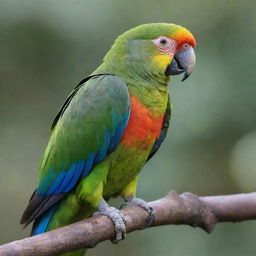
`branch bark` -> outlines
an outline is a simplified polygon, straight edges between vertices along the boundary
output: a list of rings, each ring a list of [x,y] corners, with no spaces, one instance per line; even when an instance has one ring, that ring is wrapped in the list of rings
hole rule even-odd
[[[177,225],[182,224],[186,224],[195,227],[200,227],[210,234],[216,223],[229,221],[230,222],[242,221],[256,219],[256,192],[252,193],[230,195],[216,196],[198,197],[191,193],[185,193],[178,195],[173,191],[168,193],[165,197],[149,203],[154,209],[156,214],[156,218],[154,222],[151,226],[156,226],[173,224]],[[57,255],[61,253],[83,248],[90,248],[95,246],[102,241],[114,238],[114,227],[112,222],[107,216],[97,216],[39,235],[16,241],[0,246],[0,256],[36,256]],[[140,207],[129,207],[122,210],[126,223],[127,233],[137,230],[145,228],[145,222],[148,214]]]

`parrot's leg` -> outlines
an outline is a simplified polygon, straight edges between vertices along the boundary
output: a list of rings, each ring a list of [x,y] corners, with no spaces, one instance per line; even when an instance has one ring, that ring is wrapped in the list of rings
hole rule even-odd
[[[126,207],[133,206],[139,206],[143,208],[149,215],[147,219],[146,220],[146,227],[150,226],[154,220],[155,218],[155,213],[153,208],[147,202],[142,199],[136,197],[136,191],[138,179],[138,176],[137,176],[129,183],[128,183],[121,193],[121,196],[125,199],[126,203],[125,204],[121,206],[121,209]]]
[[[133,196],[126,199],[127,202],[120,208],[123,208],[131,206],[139,206],[143,208],[149,215],[147,219],[146,220],[146,225],[149,226],[152,224],[155,219],[155,212],[153,208],[149,205],[149,203],[142,199]]]
[[[115,226],[115,230],[116,234],[115,239],[111,240],[113,243],[117,243],[125,238],[126,234],[126,229],[123,215],[121,213],[118,209],[109,206],[106,201],[102,198],[98,207],[98,211],[93,214],[93,216],[104,215],[109,217],[113,222]]]

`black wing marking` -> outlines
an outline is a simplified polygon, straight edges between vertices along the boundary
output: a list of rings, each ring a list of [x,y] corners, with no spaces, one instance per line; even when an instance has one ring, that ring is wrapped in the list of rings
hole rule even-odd
[[[27,225],[38,217],[53,205],[58,201],[64,197],[67,193],[54,194],[49,196],[43,196],[38,194],[37,191],[38,190],[35,190],[31,198],[28,206],[23,214],[22,218],[21,219],[20,224],[24,224],[25,225],[24,227],[28,226]]]
[[[169,126],[170,119],[171,117],[171,113],[170,98],[168,97],[167,107],[166,110],[163,121],[162,126],[160,137],[156,140],[148,157],[147,161],[157,152],[165,138],[166,137]]]

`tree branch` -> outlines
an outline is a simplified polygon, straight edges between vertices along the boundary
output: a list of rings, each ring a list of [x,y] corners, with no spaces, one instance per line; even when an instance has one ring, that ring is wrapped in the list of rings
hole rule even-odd
[[[215,224],[219,222],[230,221],[232,222],[256,219],[256,192],[252,193],[231,195],[199,197],[190,193],[184,193],[179,196],[174,192],[170,192],[165,197],[149,203],[154,209],[156,214],[156,218],[152,226],[156,226],[174,224],[187,224],[193,227],[200,227],[210,234]],[[16,241],[0,246],[0,256],[34,256],[57,255],[61,253],[83,248],[90,248],[95,246],[102,241],[114,238],[114,227],[112,222],[107,216],[96,216],[40,235]],[[148,214],[140,207],[129,207],[122,209],[126,222],[127,233],[144,228],[145,222]]]

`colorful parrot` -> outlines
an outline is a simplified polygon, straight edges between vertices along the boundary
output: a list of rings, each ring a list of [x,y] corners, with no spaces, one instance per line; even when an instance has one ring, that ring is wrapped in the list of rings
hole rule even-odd
[[[136,197],[136,190],[139,174],[142,168],[146,163],[156,152],[165,138],[169,124],[171,109],[168,87],[170,76],[184,73],[183,81],[192,73],[195,63],[195,56],[194,49],[196,42],[192,34],[186,29],[178,25],[161,23],[152,23],[138,26],[126,32],[117,38],[113,45],[104,58],[103,63],[89,76],[82,80],[70,94],[54,120],[51,129],[52,133],[41,162],[39,172],[38,184],[21,219],[21,224],[27,225],[34,220],[32,235],[39,234],[80,220],[92,216],[97,209],[95,215],[102,214],[110,217],[115,225],[116,235],[114,242],[124,239],[125,231],[125,225],[123,217],[118,209],[109,206],[107,202],[112,197],[121,196],[130,205],[142,206],[148,213],[148,225],[154,220],[154,212],[147,202]],[[85,250],[79,250],[63,255],[84,255]]]

